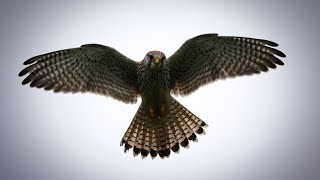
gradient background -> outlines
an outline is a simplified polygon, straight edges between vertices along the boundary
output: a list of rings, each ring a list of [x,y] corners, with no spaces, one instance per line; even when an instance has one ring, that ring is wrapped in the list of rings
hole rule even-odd
[[[1,47],[1,66],[0,173],[0,180],[45,180],[76,179],[90,180],[111,179],[284,179],[320,179],[320,144],[319,79],[320,5],[319,1],[232,1],[156,2],[83,1],[52,1],[48,2],[32,1],[0,1]],[[165,160],[148,158],[142,161],[140,157],[132,158],[132,151],[125,154],[119,144],[137,109],[139,104],[127,105],[112,99],[90,94],[56,94],[21,85],[22,78],[18,78],[18,73],[23,67],[22,63],[30,57],[52,51],[79,46],[86,43],[98,43],[112,46],[129,57],[138,61],[150,50],[161,50],[169,56],[176,51],[185,40],[197,35],[211,32],[227,35],[242,36],[269,39],[281,44],[279,49],[286,53],[285,66],[260,75],[219,81],[203,88],[190,96],[177,99],[190,110],[210,125],[205,136],[200,136],[197,144],[191,143],[188,150],[182,149],[178,155],[172,154],[170,158]]]

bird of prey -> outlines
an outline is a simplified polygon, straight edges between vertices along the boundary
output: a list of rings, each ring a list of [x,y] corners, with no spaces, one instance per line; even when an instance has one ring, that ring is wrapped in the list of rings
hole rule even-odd
[[[189,147],[189,141],[197,141],[197,134],[204,134],[207,124],[178,102],[172,95],[189,95],[200,87],[216,80],[245,75],[258,74],[276,66],[285,64],[279,58],[286,55],[275,48],[277,44],[268,40],[241,37],[221,36],[214,34],[204,34],[189,39],[170,57],[166,58],[165,54],[159,51],[151,51],[146,54],[142,61],[138,62],[127,57],[111,47],[95,44],[87,44],[80,47],[57,51],[33,57],[23,63],[28,66],[20,72],[19,76],[29,75],[23,80],[22,84],[28,84],[32,87],[42,88],[56,92],[90,92],[105,95],[126,103],[136,103],[139,96],[143,99],[130,125],[121,140],[120,145],[124,145],[124,153],[132,147],[134,156],[141,154],[143,159],[150,154],[153,160],[158,154],[162,159],[169,156],[171,151],[178,153],[181,146],[185,148]]]

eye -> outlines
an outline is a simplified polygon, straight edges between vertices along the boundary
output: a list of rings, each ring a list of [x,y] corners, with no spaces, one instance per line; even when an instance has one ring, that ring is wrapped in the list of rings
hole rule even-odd
[[[149,55],[149,59],[152,60],[154,57],[151,55]]]
[[[163,61],[167,58],[165,56],[161,58],[161,61]]]

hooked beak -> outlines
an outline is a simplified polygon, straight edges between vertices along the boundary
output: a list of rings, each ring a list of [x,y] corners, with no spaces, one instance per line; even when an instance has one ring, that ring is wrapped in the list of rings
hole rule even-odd
[[[155,58],[154,62],[157,64],[161,61],[160,60],[159,58]]]

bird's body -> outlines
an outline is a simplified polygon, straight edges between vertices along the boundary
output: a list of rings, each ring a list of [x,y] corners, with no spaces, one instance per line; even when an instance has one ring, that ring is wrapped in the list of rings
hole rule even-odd
[[[136,62],[123,55],[114,49],[107,46],[92,44],[84,45],[79,48],[68,49],[37,56],[29,59],[23,64],[30,65],[20,72],[19,77],[29,73],[22,83],[25,84],[30,83],[30,87],[36,87],[57,92],[91,92],[109,96],[126,103],[136,103],[138,96],[142,99],[141,104],[130,125],[120,142],[125,147],[125,152],[132,147],[134,155],[141,154],[145,158],[149,153],[153,159],[158,153],[161,158],[169,157],[171,151],[178,153],[180,146],[188,147],[190,141],[197,141],[197,134],[205,134],[203,129],[207,124],[188,110],[171,96],[173,94],[188,95],[200,87],[218,79],[259,73],[283,64],[283,62],[275,56],[286,57],[282,52],[271,47],[277,46],[276,43],[266,40],[238,37],[225,37],[214,34],[206,34],[189,39],[169,59],[160,51],[149,51],[141,62]]]
[[[160,60],[157,63],[153,61],[147,62],[149,60],[143,60],[145,61],[139,64],[138,71],[138,78],[139,90],[141,95],[142,101],[142,106],[150,118],[154,118],[155,119],[163,117],[168,114],[168,109],[170,106],[170,83],[169,85],[170,80],[168,67],[166,66],[164,62],[159,62],[161,61],[165,61],[165,57],[163,53],[158,51],[150,51],[146,58],[150,58],[151,57]]]

